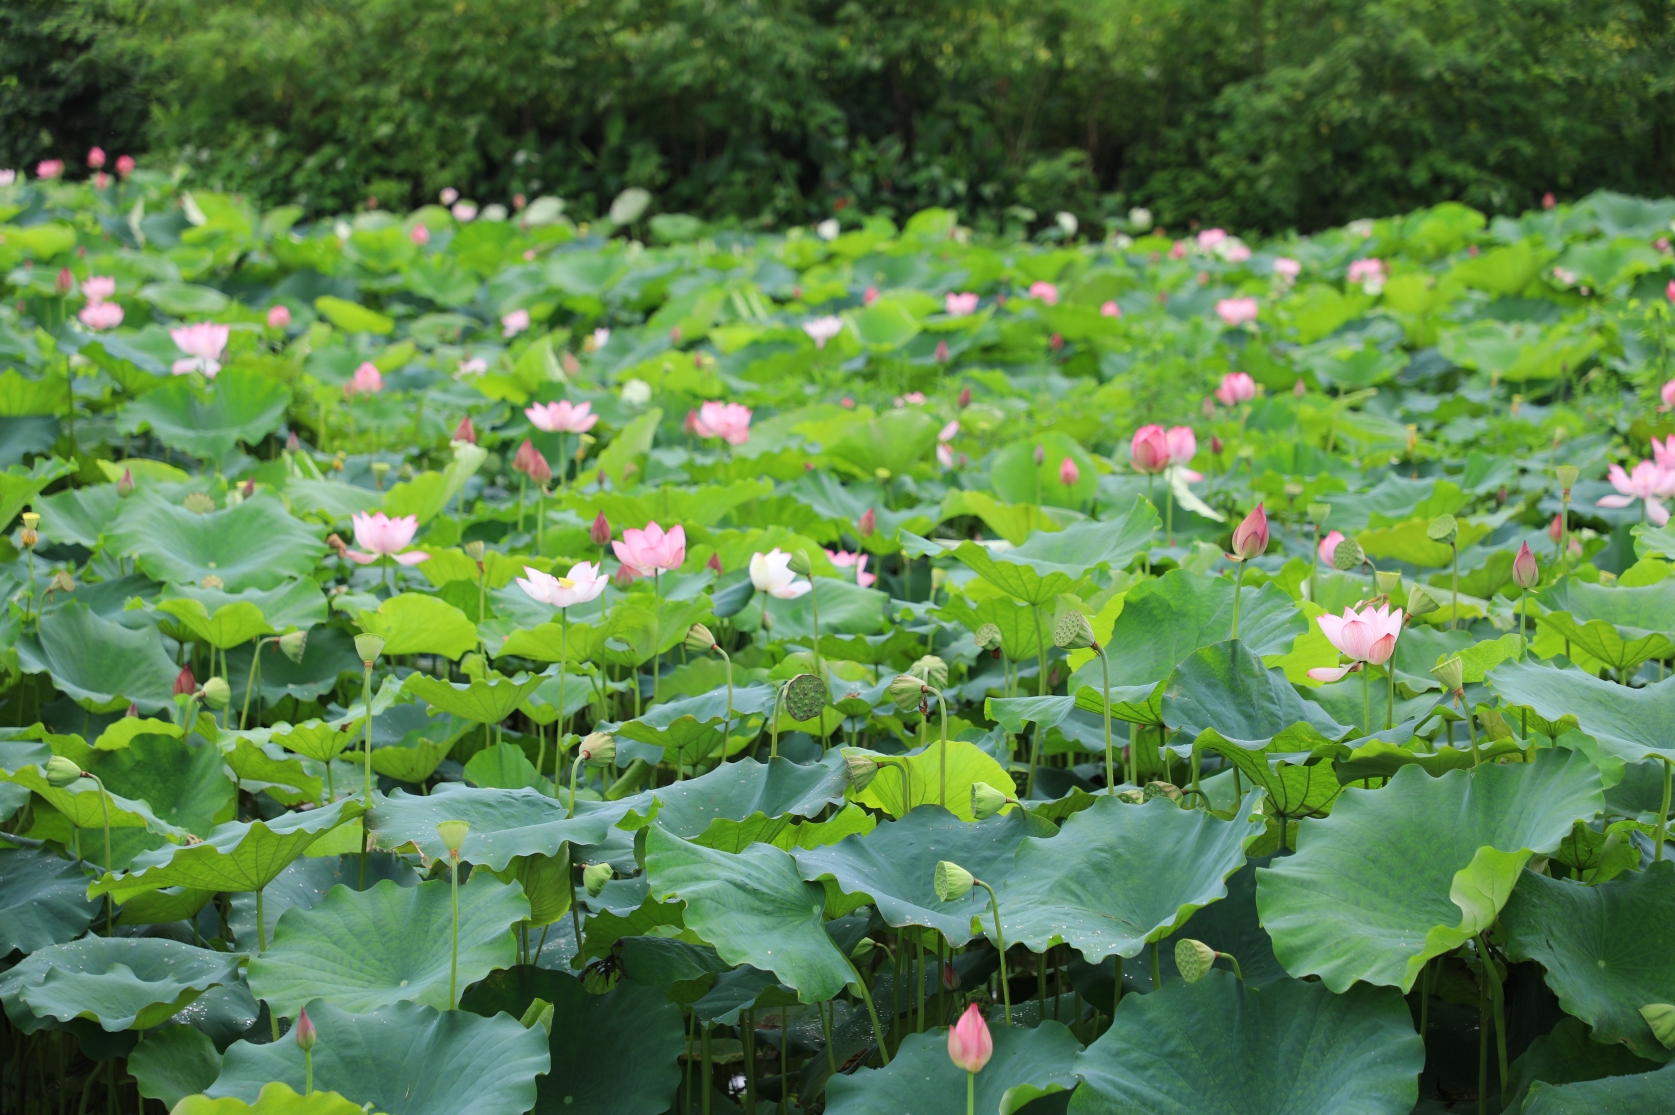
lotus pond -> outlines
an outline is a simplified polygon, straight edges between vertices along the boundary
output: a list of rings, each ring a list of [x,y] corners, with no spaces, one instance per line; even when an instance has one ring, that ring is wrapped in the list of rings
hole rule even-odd
[[[844,212],[815,230],[729,232],[620,198],[612,221],[577,227],[557,199],[311,220],[131,168],[84,182],[19,177],[0,189],[0,583],[0,1004],[0,1106],[9,1114],[515,1115],[1105,1113],[1672,1112],[1675,1106],[1675,870],[1666,843],[1675,753],[1675,577],[1671,202],[1602,195],[1493,221],[1456,204],[1267,244],[1131,221],[1089,241],[1067,220],[1031,242],[985,242],[940,210],[896,222]]]

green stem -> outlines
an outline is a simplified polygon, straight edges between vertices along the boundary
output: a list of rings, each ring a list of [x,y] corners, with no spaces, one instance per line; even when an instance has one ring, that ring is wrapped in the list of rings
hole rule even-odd
[[[255,643],[250,670],[247,680],[247,687],[243,702],[239,723],[240,731],[245,730],[249,706],[255,682],[259,676],[260,664],[260,653],[264,643],[277,641],[273,639],[266,639],[258,638]]]
[[[824,674],[820,652],[820,626],[817,597],[818,593],[812,573],[809,578],[811,588],[808,595],[810,602],[814,633],[813,652],[815,675],[824,680]]]
[[[772,732],[770,754],[770,762],[777,757],[778,730],[781,705],[785,687],[782,685],[776,694],[772,715]]]
[[[887,1043],[867,984],[851,958],[845,958],[855,975],[869,1014],[883,1065],[887,1066],[891,1062]]]
[[[555,783],[557,758],[562,749],[565,718],[565,695],[568,669],[567,654],[567,631],[568,625],[567,608],[560,608],[561,624],[561,636],[560,679],[558,717],[555,727]],[[540,772],[538,762],[537,776]]]
[[[1371,735],[1370,724],[1370,663],[1362,662],[1360,671],[1363,677],[1363,702],[1364,708],[1363,729],[1365,735]]]
[[[999,960],[999,973],[1005,1007],[1005,1016],[1008,1027],[1012,1023],[1010,992],[1005,960],[1006,947],[997,895],[989,884],[973,879],[974,883],[988,891],[991,899],[991,908],[995,921]]]
[[[1032,605],[1031,608],[1038,648],[1038,696],[1045,696],[1048,676],[1046,644],[1042,633],[1040,611],[1039,605]],[[1032,744],[1026,796],[1033,796],[1034,781],[1039,760],[1044,742],[1044,731],[1039,720],[1035,724],[1034,740]]]
[[[1150,957],[1152,973],[1153,987],[1154,991],[1161,987],[1161,969],[1158,943],[1154,940],[1150,945]]]
[[[701,1032],[702,1070],[700,1077],[702,1090],[702,1115],[711,1115],[711,1096],[714,1091],[711,1046],[711,1025],[704,1023]]]
[[[1386,663],[1387,679],[1387,692],[1386,729],[1393,728],[1393,714],[1395,698],[1395,676],[1393,655]]]
[[[312,1077],[313,1079],[312,1058],[312,1049],[304,1049],[305,1061],[305,1096],[312,1094],[313,1090]]]
[[[1504,1011],[1504,990],[1498,970],[1483,935],[1479,934],[1477,938],[1480,960],[1488,980],[1492,997],[1493,1015],[1495,1023],[1498,1078],[1501,1091],[1504,1095],[1509,1074]]]
[[[1242,577],[1245,565],[1245,561],[1241,560],[1237,563],[1235,582],[1235,590],[1233,600],[1233,608],[1231,634],[1232,640],[1237,640],[1239,633],[1240,600],[1242,584]]]
[[[1105,775],[1108,794],[1115,794],[1113,746],[1110,707],[1110,692],[1108,659],[1104,648],[1095,643],[1093,648],[1101,660],[1103,692],[1102,706],[1105,755]]]
[[[1227,959],[1231,966],[1237,979],[1243,982],[1242,970],[1236,957],[1231,954],[1225,953],[1218,953],[1218,955]]]
[[[88,772],[88,776],[92,778],[99,790],[104,827],[105,859],[105,868],[107,876],[113,875],[113,863],[110,820],[109,816],[108,795],[102,781],[98,776]],[[111,892],[107,891],[107,937],[114,935],[114,905]]]
[[[266,948],[264,898],[265,887],[257,887],[256,892],[258,946],[259,952],[265,952]]]
[[[1474,767],[1480,766],[1481,758],[1478,746],[1478,741],[1473,713],[1469,700],[1466,705],[1465,712],[1470,739]]]
[[[727,759],[727,751],[730,735],[731,719],[734,713],[733,701],[734,695],[733,674],[730,656],[717,645],[714,649],[723,657],[725,666],[727,683],[727,707],[724,725],[720,763],[725,763]]]
[[[372,667],[369,663],[364,666],[363,681],[363,703],[365,714],[365,731],[364,735],[365,763],[364,799],[367,813],[371,810],[372,774],[372,721],[373,715],[371,706],[372,696],[371,691]],[[360,857],[358,890],[364,891],[366,887],[366,877],[368,858],[364,833],[366,822],[362,817],[363,836]]]
[[[449,998],[450,1010],[458,1010],[457,987],[457,976],[459,929],[458,876],[459,857],[457,852],[451,854],[452,929],[452,949],[450,973],[450,989]]]
[[[527,476],[520,475],[520,485],[518,505],[518,511],[517,530],[521,533],[523,528],[524,516],[524,505],[526,494]]]
[[[577,785],[579,770],[585,759],[579,749],[578,754],[572,765],[572,775],[570,787],[571,791],[567,815],[567,819],[573,818],[575,813]]]
[[[827,1008],[834,1004],[828,1002],[816,1002],[821,1023],[829,1066],[831,1074],[835,1076],[838,1070],[833,1042],[831,1018]]]
[[[1458,548],[1457,539],[1450,542],[1452,563],[1452,600],[1450,620],[1450,629],[1457,629],[1459,624],[1459,589]]]
[[[947,810],[947,761],[948,757],[947,708],[946,696],[940,691],[932,689],[939,701],[940,719],[940,740],[939,744],[940,766],[940,802],[943,809]]]
[[[1665,756],[1657,755],[1665,766],[1665,771],[1663,793],[1655,839],[1656,843],[1654,858],[1654,862],[1662,862],[1664,858],[1664,846],[1667,833],[1671,805],[1672,791],[1675,787],[1675,762]]]
[[[660,690],[660,653],[654,649],[654,654],[652,658],[653,684],[653,703],[658,702]],[[654,572],[654,591],[656,602],[656,613],[661,614],[660,569]],[[636,696],[639,691],[636,677]]]
[[[967,1071],[967,1115],[974,1115],[974,1085],[975,1073]]]

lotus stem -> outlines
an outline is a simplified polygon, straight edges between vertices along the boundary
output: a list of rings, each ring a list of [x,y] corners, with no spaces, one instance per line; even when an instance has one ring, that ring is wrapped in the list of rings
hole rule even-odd
[[[660,652],[656,649],[658,644],[654,643],[654,653],[652,657],[653,687],[653,703],[658,702],[660,690]],[[660,580],[661,570],[655,570],[654,575],[654,590],[656,602],[656,612],[661,614],[661,599]],[[635,693],[637,703],[639,691],[638,682],[636,677]]]
[[[820,626],[817,597],[818,593],[812,572],[809,577],[810,585],[810,591],[808,595],[810,603],[814,633],[813,647],[814,669],[815,675],[824,681],[825,677],[820,651]]]
[[[1479,934],[1477,938],[1479,956],[1492,998],[1493,1016],[1495,1024],[1498,1077],[1501,1090],[1504,1094],[1509,1075],[1504,1012],[1504,990],[1499,972],[1483,935]],[[1486,1066],[1482,1074],[1486,1077]]]
[[[451,1010],[458,1010],[457,987],[457,975],[459,931],[458,869],[459,863],[459,852],[451,851],[452,943],[449,1002]]]
[[[1527,640],[1526,634],[1528,603],[1529,592],[1527,588],[1522,590],[1520,602],[1521,607],[1519,617],[1519,655],[1518,659],[1521,663],[1525,659]]]
[[[1005,1016],[1008,1027],[1012,1023],[1010,992],[1005,959],[1006,947],[997,896],[992,886],[978,879],[973,879],[974,884],[983,887],[989,894],[991,901],[991,909],[994,917],[998,944],[999,966],[999,973],[1005,1008]]]
[[[1048,676],[1046,644],[1042,632],[1039,604],[1032,604],[1031,608],[1038,648],[1038,696],[1045,696]],[[1032,796],[1036,772],[1044,741],[1044,731],[1038,719],[1035,724],[1034,740],[1032,745],[1026,792],[1026,796]]]
[[[1245,562],[1241,559],[1237,564],[1235,579],[1231,633],[1231,638],[1237,641],[1239,633],[1239,623],[1242,581]]]
[[[520,480],[518,504],[518,512],[517,529],[520,533],[523,529],[524,517],[524,505],[526,496],[527,476],[520,474]]]
[[[365,713],[365,730],[364,734],[365,766],[364,798],[367,812],[371,810],[372,774],[372,696],[371,692],[372,664],[366,662],[363,673],[363,702]],[[365,839],[365,822],[363,814],[362,824],[363,834],[359,871],[358,890],[365,891],[368,856]]]
[[[570,782],[570,796],[567,814],[567,819],[573,818],[575,814],[577,785],[579,770],[585,759],[579,747],[577,756],[572,765],[572,776]]]
[[[831,1074],[835,1076],[838,1071],[833,1045],[832,1024],[827,1008],[833,1005],[830,1001],[816,1003],[825,1041],[826,1053]]]
[[[1162,979],[1158,943],[1154,940],[1150,945],[1150,959],[1152,972],[1153,990],[1157,990],[1161,987]],[[1281,821],[1283,833],[1284,818],[1282,816]],[[1282,838],[1282,851],[1283,849],[1283,836]]]
[[[888,1066],[890,1062],[889,1050],[867,983],[852,958],[846,957],[847,962],[856,976],[856,982],[860,989],[867,1008],[883,1065]]]
[[[278,637],[263,638],[257,637],[254,650],[239,722],[239,731],[245,730],[247,716],[253,689],[260,672],[260,653],[264,643],[276,642]]]
[[[105,868],[107,876],[113,875],[113,863],[109,809],[109,796],[100,778],[91,772],[83,772],[93,779],[99,791],[103,818],[105,851]],[[107,919],[107,936],[114,936],[114,905],[111,891],[106,892]],[[1667,799],[1664,810],[1667,814]]]
[[[777,758],[777,747],[779,728],[780,710],[785,688],[783,684],[776,693],[772,714],[770,761]]]
[[[1459,624],[1459,581],[1458,558],[1458,539],[1456,537],[1450,541],[1452,569],[1452,598],[1450,620],[1450,630],[1458,629]]]
[[[722,749],[720,763],[724,763],[728,760],[727,751],[730,735],[731,719],[734,713],[734,693],[733,672],[730,656],[717,644],[714,648],[723,658],[725,667],[727,690],[727,704],[723,730]]]
[[[1370,722],[1370,681],[1369,677],[1370,663],[1362,663],[1360,669],[1363,679],[1363,704],[1364,708],[1363,727],[1365,735],[1371,735]]]
[[[304,1049],[305,1063],[305,1090],[304,1095],[311,1095],[313,1091],[312,1049]]]
[[[1665,766],[1663,793],[1655,839],[1656,843],[1654,858],[1654,862],[1662,862],[1664,858],[1664,846],[1667,834],[1671,803],[1672,791],[1675,787],[1675,762],[1663,755],[1657,755]]]
[[[943,809],[947,809],[947,752],[948,746],[947,723],[947,697],[940,691],[926,686],[928,691],[935,694],[939,700],[940,718],[940,741],[939,745],[940,763],[940,803]]]
[[[968,1070],[967,1075],[967,1115],[974,1115],[974,1083],[975,1073]]]
[[[1113,749],[1110,704],[1110,692],[1108,659],[1104,648],[1096,643],[1093,647],[1101,662],[1103,691],[1102,700],[1103,726],[1105,753],[1105,776],[1108,794],[1115,793]]]
[[[555,727],[555,783],[557,756],[561,753],[564,732],[566,687],[568,666],[567,657],[567,631],[568,625],[567,608],[560,608],[561,626],[561,638],[560,679],[558,717]],[[572,792],[572,811],[575,797]],[[538,778],[540,773],[538,762],[537,767]]]
[[[1393,718],[1395,698],[1395,675],[1393,654],[1391,659],[1386,662],[1387,678],[1387,695],[1386,726],[1387,730],[1393,727]]]

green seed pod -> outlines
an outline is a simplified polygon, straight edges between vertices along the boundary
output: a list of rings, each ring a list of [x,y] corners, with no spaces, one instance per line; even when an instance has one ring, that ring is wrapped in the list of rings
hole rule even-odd
[[[1146,799],[1144,792],[1139,789],[1132,788],[1120,791],[1116,795],[1117,799],[1128,804],[1143,804]]]
[[[201,691],[201,695],[206,706],[211,709],[218,710],[226,708],[231,698],[231,690],[227,681],[220,677],[212,677],[203,684]]]
[[[1441,604],[1422,584],[1416,583],[1409,589],[1407,608],[1408,615],[1416,618],[1438,610]]]
[[[1440,682],[1447,693],[1454,693],[1460,691],[1463,687],[1463,660],[1456,655],[1439,662],[1431,671],[1432,675]]]
[[[609,960],[596,960],[585,968],[582,979],[584,989],[588,994],[603,995],[614,989],[621,977],[621,964]]]
[[[863,937],[856,945],[851,953],[851,958],[858,963],[865,961],[877,947],[875,942],[871,938]]]
[[[1450,514],[1443,514],[1431,520],[1427,527],[1427,535],[1431,540],[1444,544],[1452,544],[1457,537],[1458,525],[1454,516]]]
[[[987,650],[999,650],[1003,644],[1002,633],[995,623],[985,623],[978,628],[975,633],[975,640],[980,649]]]
[[[1177,944],[1175,950],[1176,967],[1187,984],[1197,983],[1212,969],[1217,952],[1202,942],[1191,939],[1181,939]]]
[[[1555,472],[1560,488],[1566,492],[1573,488],[1579,478],[1580,472],[1578,467],[1569,465],[1555,467]]]
[[[1179,804],[1183,797],[1182,791],[1172,784],[1156,780],[1146,783],[1143,789],[1144,800],[1149,801],[1158,797],[1165,797]]]
[[[55,755],[49,759],[42,769],[46,781],[55,788],[65,788],[83,777],[80,766],[68,758]]]
[[[786,683],[783,701],[784,707],[793,720],[804,722],[816,719],[829,702],[829,690],[825,682],[815,675],[806,673],[795,676]]]
[[[605,765],[615,760],[617,746],[613,735],[602,732],[593,732],[584,738],[578,750],[579,756],[587,763],[595,765]]]
[[[588,864],[583,871],[583,883],[589,897],[596,898],[601,894],[607,883],[611,882],[614,877],[614,871],[610,865],[605,863]]]
[[[1330,504],[1315,502],[1307,505],[1307,513],[1311,522],[1318,528],[1324,525],[1332,509]]]
[[[1094,646],[1096,642],[1092,628],[1086,616],[1079,611],[1071,610],[1060,617],[1055,627],[1053,638],[1055,645],[1062,649],[1070,650],[1083,649]]]
[[[452,854],[457,856],[469,831],[469,823],[459,820],[450,820],[439,823],[436,827],[440,838],[445,848]]]
[[[899,709],[904,712],[909,712],[919,707],[925,696],[926,686],[922,680],[909,674],[899,674],[893,679],[888,688],[888,693]]]
[[[791,554],[787,567],[792,573],[812,577],[813,570],[811,560],[806,551],[798,550]]]
[[[693,624],[689,629],[684,640],[684,645],[687,650],[697,653],[706,653],[715,648],[717,642],[710,630],[704,624]]]
[[[986,782],[975,782],[971,788],[970,795],[972,812],[975,818],[980,821],[995,815],[1014,798]]]
[[[839,752],[843,756],[852,791],[858,794],[864,791],[878,773],[879,764],[868,752],[858,748],[845,747]]]
[[[1349,571],[1361,565],[1365,559],[1364,551],[1357,541],[1350,538],[1344,538],[1334,550],[1332,563],[1334,568],[1340,571]]]
[[[1386,596],[1393,594],[1401,585],[1402,578],[1400,572],[1394,571],[1375,571],[1375,582],[1380,593]]]
[[[934,871],[933,886],[938,899],[944,903],[962,899],[972,891],[975,880],[973,874],[956,864],[946,860],[937,862]]]
[[[280,650],[294,663],[301,663],[306,649],[307,637],[307,630],[299,630],[280,636],[278,643]]]
[[[918,659],[908,670],[909,674],[922,680],[932,688],[940,690],[946,686],[948,677],[948,665],[943,659],[935,655],[927,655]]]
[[[357,652],[366,666],[370,667],[382,652],[386,642],[380,635],[364,633],[355,637],[354,641]]]

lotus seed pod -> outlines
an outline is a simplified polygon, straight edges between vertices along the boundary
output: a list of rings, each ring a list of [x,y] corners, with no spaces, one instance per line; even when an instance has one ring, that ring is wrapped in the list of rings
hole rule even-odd
[[[999,650],[1003,644],[1002,633],[995,623],[985,623],[978,628],[975,633],[975,641],[980,648],[986,650]]]
[[[220,677],[212,677],[203,684],[201,691],[201,695],[205,705],[210,709],[217,710],[226,708],[231,698],[231,690],[227,681]]]
[[[200,582],[200,587],[207,589],[220,591],[225,588],[225,582],[217,575],[212,573],[205,576]]]
[[[370,668],[382,652],[386,642],[380,635],[364,633],[355,637],[354,641],[357,651],[365,665]]]
[[[30,511],[22,513],[21,518],[24,529],[30,531],[37,531],[42,516],[38,513]]]
[[[1363,563],[1365,556],[1361,546],[1354,539],[1344,538],[1336,547],[1333,554],[1333,567],[1340,571],[1348,571],[1354,569]]]
[[[375,461],[369,467],[374,477],[377,488],[381,491],[384,483],[392,467],[389,462]]]
[[[787,566],[790,572],[804,576],[812,577],[813,569],[810,557],[805,550],[797,550],[792,553]]]
[[[597,898],[602,892],[606,885],[614,879],[614,869],[607,863],[588,864],[583,871],[583,883],[589,898]]]
[[[1452,514],[1443,514],[1431,520],[1427,527],[1427,535],[1431,540],[1444,544],[1452,544],[1456,539],[1458,527],[1457,521]]]
[[[1675,1050],[1675,1005],[1664,1003],[1657,1003],[1639,1007],[1639,1012],[1657,1039],[1666,1048]]]
[[[846,747],[841,749],[851,789],[858,794],[864,791],[877,775],[879,768],[878,762],[863,749]]]
[[[184,498],[183,505],[189,512],[200,515],[212,513],[216,509],[213,498],[202,492],[191,492]]]
[[[1390,596],[1400,587],[1402,580],[1400,572],[1396,571],[1375,571],[1375,580],[1379,593],[1385,596]]]
[[[278,642],[279,649],[292,661],[300,664],[305,654],[307,639],[307,630],[299,630],[280,636]]]
[[[851,958],[859,963],[865,960],[877,947],[875,942],[870,937],[863,937],[856,945],[851,953]]]
[[[1432,675],[1440,682],[1447,693],[1457,693],[1463,688],[1463,660],[1456,655],[1439,662],[1431,671]]]
[[[457,857],[469,831],[469,823],[459,820],[450,820],[439,823],[436,827],[441,841],[450,854]]]
[[[941,657],[934,655],[926,655],[916,660],[907,672],[911,675],[919,678],[934,689],[941,690],[946,686],[948,677],[948,665]]]
[[[704,624],[692,624],[685,637],[684,645],[687,650],[698,653],[706,653],[715,648],[717,644],[712,633]]]
[[[1053,638],[1054,644],[1059,648],[1069,650],[1085,649],[1096,645],[1094,633],[1086,616],[1079,611],[1071,610],[1060,617],[1055,627]]]
[[[1176,785],[1156,780],[1146,783],[1143,789],[1143,795],[1146,802],[1158,797],[1165,797],[1172,801],[1179,803],[1183,797],[1182,791]]]
[[[1185,982],[1189,984],[1195,983],[1202,979],[1212,968],[1217,955],[1216,951],[1202,942],[1191,939],[1181,939],[1177,944],[1175,950],[1175,960],[1177,968]]]
[[[57,592],[73,592],[76,587],[76,582],[69,570],[59,569],[54,574],[50,583],[50,591]]]
[[[793,720],[800,722],[810,721],[818,717],[829,702],[829,691],[825,682],[815,675],[806,673],[795,676],[786,683],[783,700],[784,708]]]
[[[62,756],[53,755],[42,768],[46,781],[55,788],[65,788],[83,777],[80,766],[71,760]]]
[[[307,1014],[306,1009],[301,1009],[293,1030],[296,1043],[304,1052],[312,1050],[318,1039],[317,1030],[314,1024]]]
[[[961,899],[968,895],[973,888],[975,878],[969,871],[950,861],[943,860],[937,863],[934,870],[933,883],[934,890],[939,900],[945,903]]]
[[[924,698],[926,687],[922,680],[909,674],[899,674],[893,679],[888,688],[888,694],[902,712],[908,712],[918,708]]]
[[[1440,603],[1423,585],[1416,583],[1409,589],[1407,607],[1407,612],[1410,617],[1419,617],[1438,610]]]
[[[1332,509],[1330,504],[1315,501],[1307,506],[1307,514],[1310,520],[1317,528],[1323,526]]]
[[[479,539],[464,544],[463,549],[466,555],[473,561],[479,564],[483,562],[486,549],[485,543]]]
[[[1128,804],[1142,804],[1146,800],[1144,792],[1139,789],[1131,788],[1125,790],[1119,791],[1116,796],[1121,801]]]
[[[604,765],[615,760],[617,746],[613,735],[603,732],[593,732],[584,738],[577,753],[583,760],[591,764]]]
[[[1008,794],[987,783],[977,782],[972,785],[970,793],[972,813],[977,820],[983,820],[995,815],[1007,804],[1013,800]]]
[[[1578,467],[1569,465],[1556,466],[1555,472],[1559,485],[1564,492],[1568,493],[1575,485],[1581,472]]]

